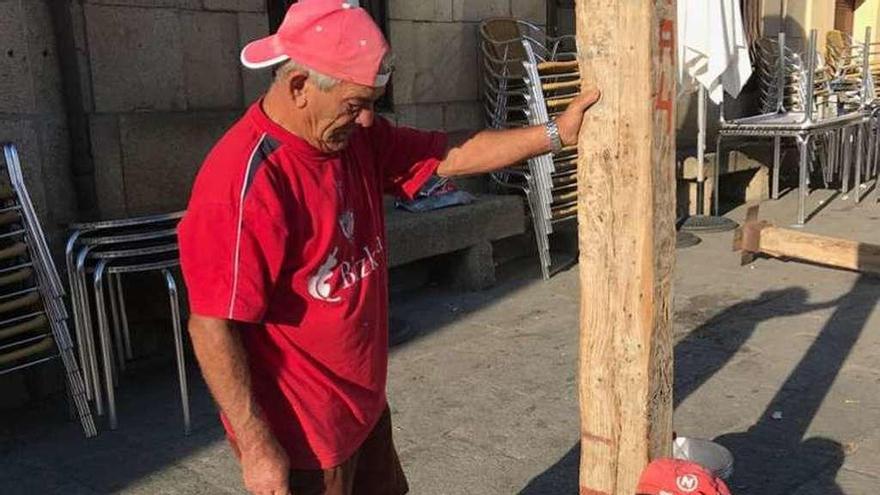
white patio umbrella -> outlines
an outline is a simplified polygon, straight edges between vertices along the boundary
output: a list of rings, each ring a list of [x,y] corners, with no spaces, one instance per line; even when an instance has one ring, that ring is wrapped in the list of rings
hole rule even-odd
[[[739,0],[677,0],[678,65],[680,95],[698,90],[698,141],[697,145],[698,179],[700,191],[704,188],[703,166],[705,162],[706,128],[706,101],[707,95],[716,104],[722,104],[724,91],[736,98],[752,73],[748,42],[745,33]],[[699,198],[698,212],[703,212],[703,199]],[[716,157],[716,167],[720,165],[720,157]]]

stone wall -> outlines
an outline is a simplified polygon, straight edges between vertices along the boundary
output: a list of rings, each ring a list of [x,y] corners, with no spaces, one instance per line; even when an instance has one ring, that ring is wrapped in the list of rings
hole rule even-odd
[[[47,230],[63,233],[64,225],[76,219],[111,218],[176,210],[185,207],[192,180],[205,153],[240,112],[265,89],[269,71],[252,72],[239,67],[238,52],[245,42],[269,33],[265,0],[0,0],[0,139],[19,142],[33,198],[47,221]],[[547,7],[544,0],[389,0],[389,37],[397,56],[392,119],[403,125],[449,130],[480,128],[483,124],[478,98],[477,31],[479,20],[494,16],[516,16],[544,25]]]
[[[86,116],[91,162],[76,166],[78,180],[94,182],[91,199],[87,188],[81,189],[91,213],[104,218],[172,211],[185,208],[193,178],[205,154],[224,131],[263,90],[268,82],[269,72],[247,72],[238,63],[238,52],[244,43],[269,32],[264,0],[85,0],[82,4],[72,3],[70,15],[77,55],[82,101]]]
[[[483,120],[478,98],[478,24],[484,18],[513,16],[544,25],[546,21],[546,0],[486,0],[482,1],[450,0],[389,0],[389,39],[396,56],[396,70],[393,81],[394,114],[398,124],[424,128],[454,130],[483,128]]]
[[[49,5],[52,0],[0,0],[0,142],[12,142],[18,147],[28,189],[50,237],[57,237],[66,223],[72,220],[76,210],[76,199],[73,186],[73,178],[69,168],[70,148],[58,56]],[[5,172],[5,160],[1,163]]]

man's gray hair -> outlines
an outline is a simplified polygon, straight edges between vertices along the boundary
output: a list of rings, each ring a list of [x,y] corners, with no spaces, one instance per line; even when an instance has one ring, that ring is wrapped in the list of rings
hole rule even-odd
[[[339,84],[340,80],[313,70],[293,60],[289,60],[284,63],[276,70],[275,77],[276,81],[281,79],[286,76],[295,71],[301,71],[308,73],[308,78],[312,80],[319,89],[323,91],[328,91]]]
[[[295,71],[307,72],[308,76],[316,85],[321,91],[328,91],[341,82],[340,80],[309,68],[293,60],[289,59],[276,69],[275,76],[275,80],[277,81]],[[389,51],[385,56],[381,62],[378,74],[378,76],[388,76],[394,71],[394,55]]]

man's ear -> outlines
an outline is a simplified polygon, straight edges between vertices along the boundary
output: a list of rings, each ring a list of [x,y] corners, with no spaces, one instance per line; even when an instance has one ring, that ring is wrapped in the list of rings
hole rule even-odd
[[[308,78],[308,73],[301,71],[295,71],[288,77],[287,86],[291,99],[297,108],[303,108],[308,102],[308,96],[309,98],[306,82]]]

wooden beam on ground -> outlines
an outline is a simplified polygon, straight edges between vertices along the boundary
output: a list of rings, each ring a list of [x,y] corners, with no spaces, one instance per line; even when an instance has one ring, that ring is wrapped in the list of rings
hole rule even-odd
[[[580,73],[585,86],[597,84],[603,92],[602,100],[589,112],[580,135],[579,206],[580,279],[582,292],[579,385],[581,420],[580,495],[634,495],[639,476],[650,459],[670,455],[672,439],[672,285],[675,238],[675,69],[675,0],[579,0],[576,7]]]
[[[758,207],[756,206],[749,209],[746,222],[736,231],[734,239],[734,249],[743,252],[743,263],[750,263],[756,253],[778,258],[791,259],[864,273],[880,275],[880,245],[807,233],[802,231],[777,227],[767,222],[757,220]]]

